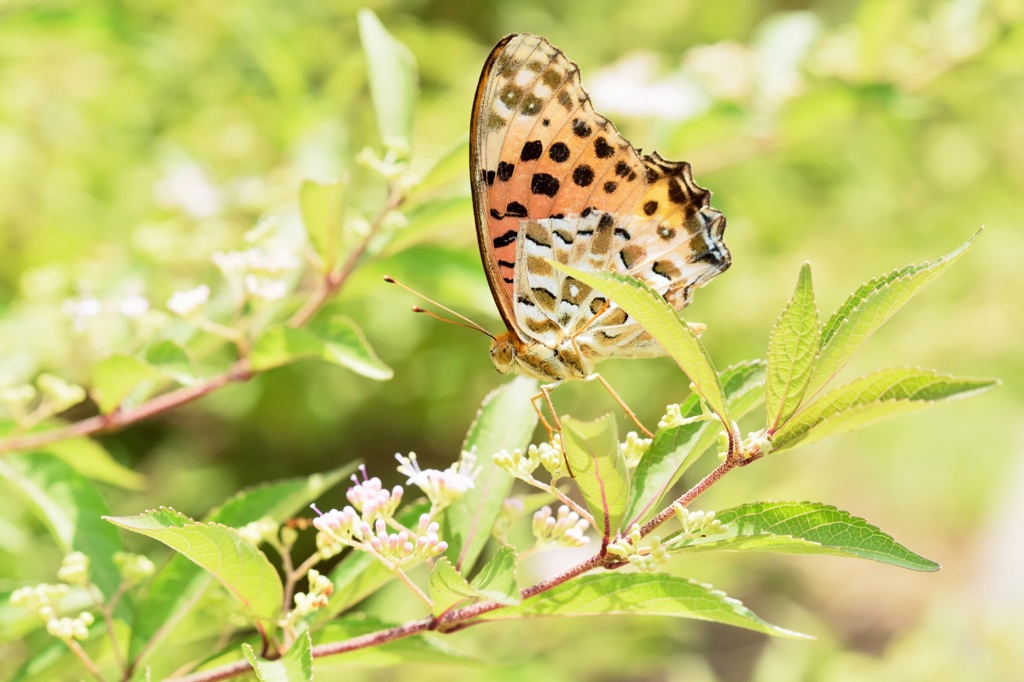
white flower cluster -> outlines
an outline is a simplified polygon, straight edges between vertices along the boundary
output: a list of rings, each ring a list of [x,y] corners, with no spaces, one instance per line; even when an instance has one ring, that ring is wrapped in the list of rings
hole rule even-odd
[[[196,316],[203,312],[208,302],[210,294],[210,288],[204,284],[191,289],[180,291],[173,294],[167,302],[167,308],[172,312],[184,318],[188,318]]]
[[[622,443],[620,443],[619,450],[620,455],[624,460],[628,468],[635,468],[652,443],[652,438],[640,438],[638,434],[634,431],[630,431],[627,435],[626,440]]]
[[[350,506],[342,510],[331,510],[313,521],[314,527],[339,545],[352,547],[372,553],[392,566],[398,566],[431,558],[447,551],[447,544],[438,537],[439,524],[431,521],[429,514],[422,514],[416,531],[412,533],[406,530],[390,534],[387,522],[379,517],[372,525],[358,517]],[[322,543],[318,537],[318,546]]]
[[[515,449],[510,453],[505,449],[493,455],[493,460],[497,466],[507,471],[517,478],[528,482],[533,480],[533,472],[540,466],[547,470],[553,481],[568,475],[565,465],[565,461],[561,446],[559,433],[555,435],[551,443],[545,442],[530,445],[525,454],[519,449]]]
[[[396,458],[400,464],[397,470],[408,477],[407,485],[415,485],[423,491],[431,503],[433,513],[445,508],[464,495],[467,491],[475,486],[474,480],[481,470],[476,465],[476,456],[475,450],[461,453],[460,459],[445,470],[429,469],[421,469],[415,453],[410,451],[408,458],[396,453]]]
[[[249,523],[237,530],[242,538],[253,544],[258,545],[267,540],[273,538],[277,533],[278,529],[278,525],[271,517],[265,517]]]
[[[646,548],[642,544],[643,538],[638,524],[633,524],[627,537],[620,537],[609,544],[607,549],[608,553],[626,560],[640,571],[647,572],[653,572],[668,560],[668,552],[661,543],[661,538],[657,536],[648,536],[649,544]]]
[[[722,523],[715,518],[716,515],[714,511],[705,512],[703,511],[696,511],[690,512],[680,505],[676,504],[673,509],[682,526],[682,533],[689,535],[708,535],[720,532]]]
[[[585,534],[589,526],[588,521],[581,519],[580,515],[562,504],[557,511],[557,516],[553,516],[550,506],[544,506],[533,515],[532,526],[533,534],[537,541],[537,545],[554,544],[567,547],[583,547],[590,543],[590,538]]]
[[[61,568],[57,571],[57,578],[63,582],[70,585],[81,586],[89,585],[89,559],[83,552],[75,551],[65,556],[62,562]]]
[[[133,294],[118,300],[103,301],[90,294],[82,294],[77,298],[64,300],[61,306],[62,312],[71,319],[74,330],[80,332],[85,329],[90,320],[104,314],[120,316],[124,318],[137,320],[146,316],[150,311],[150,302],[140,294]]]
[[[114,562],[124,581],[129,585],[133,585],[138,583],[147,578],[154,573],[155,567],[152,561],[147,557],[138,554],[123,552],[116,552],[113,556]]]
[[[34,423],[47,417],[61,412],[83,401],[87,395],[85,389],[78,385],[70,383],[56,376],[44,373],[37,377],[35,386],[26,384],[0,389],[0,404],[21,423],[28,422]],[[38,398],[38,404],[33,407]]]
[[[327,606],[329,597],[334,591],[333,583],[326,577],[314,569],[310,569],[307,575],[309,586],[309,593],[298,592],[293,596],[295,607],[286,617],[284,622],[289,623],[300,617],[308,615],[319,609]]]
[[[10,595],[10,605],[34,611],[46,623],[48,633],[65,641],[84,640],[88,637],[88,627],[95,622],[93,615],[87,612],[82,612],[75,618],[57,616],[56,607],[59,601],[68,594],[70,588],[65,584],[58,585],[41,584],[16,589]],[[77,563],[78,559],[73,559],[72,564]]]

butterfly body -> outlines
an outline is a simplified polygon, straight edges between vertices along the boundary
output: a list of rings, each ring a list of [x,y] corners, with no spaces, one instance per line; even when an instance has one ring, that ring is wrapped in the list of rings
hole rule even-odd
[[[541,37],[523,34],[508,36],[496,46],[485,64],[474,103],[470,148],[473,194],[480,250],[491,290],[508,330],[492,343],[491,358],[500,373],[519,372],[552,382],[591,377],[595,362],[612,357],[657,357],[665,352],[625,311],[588,286],[552,266],[552,261],[578,269],[610,271],[642,279],[679,310],[688,304],[694,290],[728,267],[731,257],[722,240],[726,219],[710,205],[710,193],[694,183],[688,163],[666,161],[656,154],[641,156],[607,119],[596,113],[581,85],[577,66]]]

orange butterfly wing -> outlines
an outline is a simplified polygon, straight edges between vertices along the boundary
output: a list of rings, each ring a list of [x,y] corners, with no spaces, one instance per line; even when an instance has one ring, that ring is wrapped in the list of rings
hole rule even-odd
[[[631,215],[630,242],[607,257],[608,268],[624,271],[651,283],[678,309],[687,304],[692,290],[729,266],[730,256],[721,239],[726,220],[709,206],[710,193],[693,183],[689,164],[664,161],[656,154],[642,158],[611,122],[596,112],[581,84],[578,67],[543,38],[527,34],[509,35],[497,44],[484,65],[473,106],[470,139],[471,178],[479,247],[492,293],[508,328],[523,338],[515,311],[515,262],[521,221],[584,218],[596,211],[615,217]]]

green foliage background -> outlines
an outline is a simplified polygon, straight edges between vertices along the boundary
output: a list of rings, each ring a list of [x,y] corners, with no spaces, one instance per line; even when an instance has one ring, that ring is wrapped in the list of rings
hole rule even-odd
[[[561,3],[451,0],[388,2],[229,0],[213,3],[14,2],[0,7],[0,384],[17,385],[46,370],[86,384],[94,361],[132,344],[128,325],[75,334],[60,305],[83,292],[108,300],[140,292],[159,307],[175,291],[217,279],[209,253],[239,247],[242,235],[264,213],[294,211],[300,180],[351,177],[350,208],[369,212],[382,201],[381,184],[354,157],[366,145],[378,146],[355,12],[368,5],[415,56],[421,76],[411,162],[422,170],[465,138],[478,69],[497,38],[518,30],[543,34],[579,64],[596,103],[637,146],[692,163],[697,181],[715,192],[714,204],[728,216],[733,268],[697,296],[686,317],[708,324],[704,340],[719,367],[763,354],[771,324],[790,294],[800,262],[813,262],[817,296],[826,314],[867,277],[947,252],[983,223],[989,228],[969,255],[888,325],[854,362],[849,375],[896,362],[933,367],[963,375],[1001,376],[1006,386],[984,397],[889,423],[737,472],[699,505],[709,509],[754,499],[823,500],[869,519],[945,568],[932,576],[833,558],[700,556],[673,565],[678,572],[717,584],[772,621],[819,636],[818,643],[780,641],[708,624],[617,618],[493,624],[453,636],[446,643],[506,666],[487,670],[488,678],[677,680],[1010,679],[1023,665],[1018,527],[1024,516],[1022,319],[1024,233],[1019,216],[1024,183],[1024,6],[1014,0],[732,2],[569,0]],[[399,482],[392,455],[415,450],[425,462],[449,463],[483,395],[504,380],[491,369],[483,337],[409,314],[410,296],[380,281],[389,273],[496,330],[501,329],[477,257],[466,179],[455,184],[449,209],[432,219],[412,217],[405,248],[386,250],[367,263],[330,307],[357,320],[396,378],[380,383],[313,361],[278,370],[102,440],[119,458],[148,476],[144,493],[109,492],[116,512],[131,513],[162,503],[199,515],[240,486],[362,459],[389,484]],[[0,508],[0,575],[10,580],[49,579],[60,558],[19,504],[3,499]],[[686,381],[669,360],[608,363],[601,371],[649,424],[686,393]],[[695,107],[689,116],[624,114],[625,105],[669,106],[673,99],[617,96],[646,62],[653,80]],[[555,393],[560,411],[589,420],[615,407],[597,384],[569,385]],[[388,621],[414,615],[397,594],[387,593],[373,607]],[[425,665],[424,678],[474,679],[482,669]],[[368,668],[359,677],[390,679],[391,673]]]

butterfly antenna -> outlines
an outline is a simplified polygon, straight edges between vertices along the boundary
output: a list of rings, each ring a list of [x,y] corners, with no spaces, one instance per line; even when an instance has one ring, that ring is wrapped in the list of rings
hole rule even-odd
[[[460,319],[462,322],[443,317],[418,306],[413,306],[412,311],[416,313],[423,313],[440,321],[478,331],[484,334],[493,340],[495,337],[483,327],[457,312],[435,301],[415,290],[389,276],[384,276],[384,280],[389,283],[395,284],[435,306]]]

